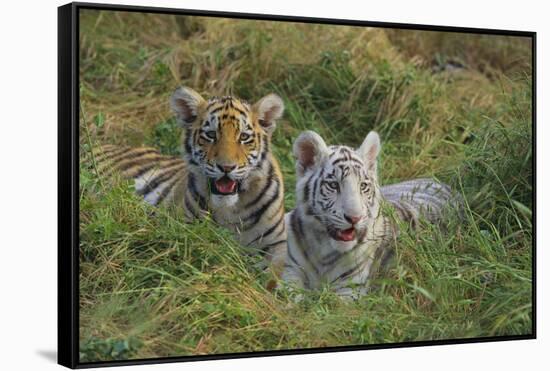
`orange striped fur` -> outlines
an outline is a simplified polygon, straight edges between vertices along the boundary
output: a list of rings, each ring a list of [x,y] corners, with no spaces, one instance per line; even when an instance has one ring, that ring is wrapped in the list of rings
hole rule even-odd
[[[180,88],[172,95],[171,104],[177,119],[183,130],[182,142],[183,158],[162,155],[155,148],[105,145],[93,151],[99,172],[107,175],[117,172],[126,178],[134,179],[136,192],[152,205],[169,205],[182,208],[187,219],[199,218],[209,212],[216,222],[232,231],[239,242],[254,252],[262,254],[269,261],[275,260],[276,265],[281,265],[286,251],[286,233],[284,221],[283,188],[282,175],[277,161],[271,152],[270,145],[271,135],[275,127],[275,121],[281,117],[284,108],[282,100],[278,96],[270,94],[251,106],[244,101],[234,97],[216,97],[206,100],[190,88]]]

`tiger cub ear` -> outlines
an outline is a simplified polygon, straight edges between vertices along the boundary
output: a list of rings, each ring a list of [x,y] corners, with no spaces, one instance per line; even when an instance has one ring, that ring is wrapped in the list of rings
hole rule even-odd
[[[253,110],[256,114],[260,125],[268,134],[271,134],[275,128],[276,125],[275,120],[281,118],[284,110],[284,104],[282,99],[278,95],[274,94],[269,94],[262,98],[253,106]]]
[[[370,131],[357,151],[357,152],[363,160],[367,166],[367,169],[375,175],[377,170],[377,158],[381,148],[381,145],[379,135],[374,131]]]
[[[293,148],[293,153],[296,160],[296,169],[297,175],[301,177],[309,170],[313,169],[321,164],[328,155],[329,151],[322,137],[313,131],[306,131],[301,133],[294,143]]]
[[[205,99],[198,93],[192,89],[187,87],[179,87],[173,94],[170,100],[171,107],[175,114],[179,125],[183,127],[193,123],[196,119],[201,109],[206,103]]]

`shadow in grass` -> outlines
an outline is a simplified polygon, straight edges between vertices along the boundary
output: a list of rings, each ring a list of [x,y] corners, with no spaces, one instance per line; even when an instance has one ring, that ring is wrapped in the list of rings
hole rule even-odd
[[[51,362],[56,363],[57,363],[57,352],[54,350],[37,350],[36,353],[45,359]]]

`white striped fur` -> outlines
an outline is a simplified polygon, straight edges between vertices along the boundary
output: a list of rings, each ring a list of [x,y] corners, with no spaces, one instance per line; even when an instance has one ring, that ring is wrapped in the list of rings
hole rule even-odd
[[[306,131],[298,137],[294,145],[294,153],[297,163],[296,208],[285,216],[288,236],[288,254],[282,278],[286,285],[306,289],[318,289],[327,283],[340,295],[348,298],[363,295],[368,292],[370,280],[380,267],[384,267],[391,256],[393,242],[397,236],[397,228],[381,211],[381,205],[385,198],[395,209],[398,217],[416,225],[421,217],[436,223],[452,196],[448,186],[426,179],[413,180],[380,188],[377,173],[377,157],[380,150],[379,135],[371,131],[357,150],[341,145],[327,147],[322,138],[314,132]]]

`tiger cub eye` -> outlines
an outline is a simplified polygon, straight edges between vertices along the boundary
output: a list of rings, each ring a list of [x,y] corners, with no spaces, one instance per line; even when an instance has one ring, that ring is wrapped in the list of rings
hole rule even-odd
[[[245,141],[249,139],[250,139],[251,135],[246,133],[241,133],[239,138],[241,142],[242,141]]]
[[[339,189],[339,185],[338,182],[334,181],[330,181],[326,183],[328,187],[334,190],[338,190]]]

